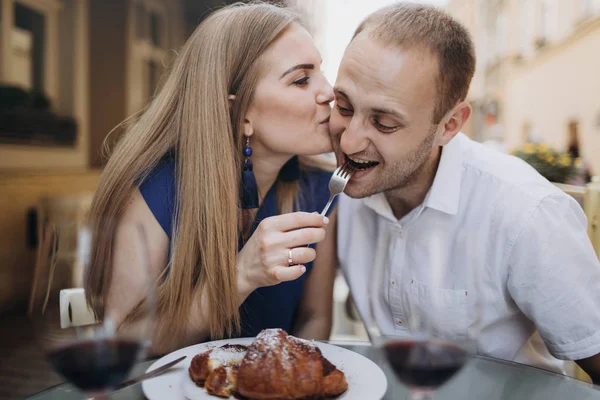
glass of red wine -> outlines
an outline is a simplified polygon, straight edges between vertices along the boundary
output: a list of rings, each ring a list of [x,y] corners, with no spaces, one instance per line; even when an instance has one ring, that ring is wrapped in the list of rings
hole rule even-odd
[[[156,279],[150,272],[148,244],[142,226],[131,223],[114,224],[107,220],[88,222],[75,219],[57,220],[50,218],[39,227],[39,245],[29,307],[29,314],[35,337],[56,372],[77,388],[86,396],[105,399],[127,378],[136,361],[144,357],[149,347],[154,322],[155,306],[154,286]]]
[[[455,240],[464,240],[465,246],[443,242],[443,235],[436,234],[433,227],[429,240],[431,251],[422,256],[425,262],[417,266],[382,263],[373,266],[369,291],[369,315],[365,323],[373,345],[381,348],[381,352],[397,379],[409,389],[413,400],[430,399],[436,390],[452,379],[470,359],[471,354],[476,352],[476,341],[480,325],[481,307],[479,276],[480,258],[475,236],[465,236]],[[462,248],[465,253],[459,266],[450,265]]]

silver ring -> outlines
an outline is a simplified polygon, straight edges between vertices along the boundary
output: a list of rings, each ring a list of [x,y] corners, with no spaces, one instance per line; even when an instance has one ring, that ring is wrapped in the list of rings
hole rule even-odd
[[[292,249],[289,249],[288,252],[288,265],[293,265],[293,256]]]

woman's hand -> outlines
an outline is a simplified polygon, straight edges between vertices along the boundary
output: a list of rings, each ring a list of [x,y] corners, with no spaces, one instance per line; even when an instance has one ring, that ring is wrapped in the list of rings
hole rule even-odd
[[[264,219],[259,225],[254,233],[240,252],[238,258],[238,283],[250,292],[260,287],[271,286],[284,281],[294,280],[301,276],[306,270],[303,264],[313,261],[316,256],[315,250],[305,246],[322,241],[325,237],[325,227],[329,222],[328,218],[315,213],[296,212],[276,216]]]

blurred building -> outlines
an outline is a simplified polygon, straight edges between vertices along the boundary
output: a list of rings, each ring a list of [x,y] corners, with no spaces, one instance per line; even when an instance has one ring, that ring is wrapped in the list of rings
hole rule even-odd
[[[300,10],[306,18],[311,32],[323,59],[322,69],[329,82],[333,85],[337,75],[338,68],[346,48],[350,41],[356,29],[365,17],[376,10],[394,2],[394,0],[286,0],[283,2]],[[435,1],[439,2],[445,0],[429,0],[429,2]]]
[[[323,10],[324,3],[323,0],[283,0],[283,3],[288,7],[295,9],[301,16],[303,24],[311,34],[320,52],[323,52],[325,37],[324,39],[325,27],[325,20],[326,14]]]
[[[7,103],[24,94],[12,88],[33,94],[38,103],[47,104],[52,114],[64,120],[72,120],[73,132],[68,138],[64,132],[52,132],[45,126],[31,127],[33,131],[7,132],[6,123],[0,127],[0,170],[13,169],[44,170],[62,168],[83,168],[102,165],[100,153],[105,136],[120,122],[143,107],[156,88],[165,66],[170,63],[178,49],[198,23],[212,9],[234,1],[218,0],[0,0],[0,76],[1,100]],[[12,104],[1,103],[5,108]],[[17,124],[17,128],[22,129],[22,124]],[[25,122],[33,120],[25,117]]]
[[[474,106],[474,115],[467,129],[469,134],[480,141],[501,134],[509,150],[527,141],[543,141],[558,149],[566,150],[570,140],[579,142],[581,155],[588,160],[594,172],[600,171],[600,82],[600,0],[449,0],[447,10],[467,26],[474,38],[478,58],[476,74],[468,97]]]
[[[36,226],[35,211],[41,197],[64,198],[94,191],[103,164],[102,145],[109,132],[129,116],[143,108],[159,84],[161,75],[197,24],[213,9],[234,1],[216,0],[0,0],[0,211],[0,312],[19,306],[26,302],[31,282],[36,246]]]

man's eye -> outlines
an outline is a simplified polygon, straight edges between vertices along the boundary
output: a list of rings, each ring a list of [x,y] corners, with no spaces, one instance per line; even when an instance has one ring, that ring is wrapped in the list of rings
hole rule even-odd
[[[342,106],[337,103],[336,102],[335,106],[340,113],[342,115],[343,115],[347,116],[352,115],[353,111],[352,110]]]
[[[392,132],[398,128],[397,126],[393,127],[390,127],[382,124],[378,121],[375,119],[373,123],[377,129],[381,131],[381,132],[388,133]]]

